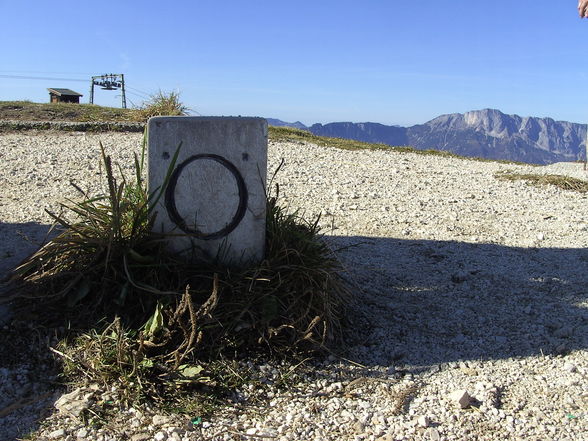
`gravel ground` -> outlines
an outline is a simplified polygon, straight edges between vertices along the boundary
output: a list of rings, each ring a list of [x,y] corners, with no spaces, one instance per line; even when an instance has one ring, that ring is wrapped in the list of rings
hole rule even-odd
[[[88,426],[64,409],[69,404],[103,401],[108,391],[78,390],[62,398],[57,412],[50,407],[60,396],[45,383],[52,375],[47,362],[26,363],[7,356],[0,364],[0,440],[12,440],[41,424],[33,439],[96,440],[237,440],[254,439],[307,440],[588,440],[588,249],[588,203],[586,195],[548,187],[535,188],[521,181],[499,181],[493,176],[498,172],[565,174],[586,179],[582,164],[555,164],[544,168],[384,151],[345,151],[305,144],[269,142],[269,170],[274,170],[283,157],[286,163],[277,177],[283,202],[310,215],[322,213],[321,223],[332,246],[344,249],[340,254],[361,307],[352,312],[356,330],[349,335],[350,350],[345,359],[331,357],[317,364],[307,379],[288,391],[271,391],[263,404],[230,407],[196,426],[187,426],[185,418],[159,414],[152,408],[122,409],[109,425],[99,428]],[[124,164],[131,165],[132,152],[140,150],[142,134],[28,132],[0,134],[0,217],[0,270],[4,273],[46,236],[50,219],[43,209],[58,210],[58,201],[77,195],[69,183],[71,179],[83,188],[97,188],[99,180],[99,140]],[[275,367],[265,365],[253,367],[271,381]],[[7,323],[2,335],[22,335]],[[244,399],[253,391],[239,391]]]

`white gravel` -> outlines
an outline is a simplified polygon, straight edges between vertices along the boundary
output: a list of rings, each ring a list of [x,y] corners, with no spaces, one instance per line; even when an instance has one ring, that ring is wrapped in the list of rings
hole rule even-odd
[[[350,351],[345,360],[332,357],[316,368],[317,375],[294,390],[272,393],[262,408],[229,409],[190,432],[179,418],[148,414],[149,410],[130,409],[119,415],[118,424],[99,429],[85,426],[79,419],[56,414],[46,419],[36,439],[227,440],[248,439],[321,440],[588,440],[588,196],[552,187],[535,188],[521,181],[499,181],[493,176],[500,171],[564,174],[586,179],[582,164],[569,163],[540,167],[525,166],[386,151],[346,151],[306,144],[269,142],[269,170],[274,170],[282,157],[286,164],[276,178],[284,203],[312,215],[322,213],[322,226],[334,248],[339,248],[361,306],[353,314],[356,330],[349,335]],[[45,235],[50,219],[43,209],[56,210],[60,199],[77,196],[68,181],[75,180],[83,189],[99,186],[99,140],[130,170],[132,153],[140,150],[142,134],[97,134],[41,132],[0,133],[0,230],[1,234],[0,271],[5,271],[34,248],[20,237],[20,231],[36,242]],[[13,439],[38,408],[23,406],[7,413],[2,409],[31,393],[14,384],[18,367],[0,369],[0,440]]]

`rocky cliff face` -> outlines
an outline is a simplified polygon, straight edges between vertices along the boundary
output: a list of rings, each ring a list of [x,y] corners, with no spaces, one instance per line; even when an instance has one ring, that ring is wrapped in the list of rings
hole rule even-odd
[[[368,142],[383,143],[394,146],[409,145],[419,149],[439,149],[466,156],[474,156],[492,159],[500,159],[542,164],[565,161],[573,161],[585,158],[586,125],[554,120],[550,118],[522,117],[515,115],[507,115],[497,110],[486,109],[462,114],[450,114],[440,116],[424,124],[406,128],[372,123],[353,123],[347,122],[313,125],[309,129],[312,133],[323,136],[347,138]]]
[[[586,126],[562,121],[555,121],[549,118],[521,117],[517,115],[507,115],[497,110],[486,109],[462,114],[443,115],[422,125],[407,128],[409,143],[417,148],[435,148],[469,156],[479,156],[492,159],[503,159],[542,164],[563,161],[574,161],[585,157]]]

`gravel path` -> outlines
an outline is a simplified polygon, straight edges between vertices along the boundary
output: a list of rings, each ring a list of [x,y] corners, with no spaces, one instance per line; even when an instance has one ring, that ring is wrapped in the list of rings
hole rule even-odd
[[[349,337],[350,351],[345,360],[332,357],[315,367],[316,372],[291,391],[273,391],[261,407],[230,408],[190,432],[180,417],[158,415],[148,409],[129,409],[120,413],[111,426],[100,428],[85,427],[79,419],[57,412],[46,418],[36,439],[95,440],[225,440],[254,439],[309,440],[588,440],[588,201],[585,195],[550,187],[534,188],[523,182],[498,181],[494,176],[499,171],[566,174],[586,179],[582,164],[556,164],[544,168],[384,151],[345,151],[311,145],[269,142],[269,170],[274,170],[283,157],[286,163],[277,177],[283,202],[310,215],[322,213],[322,226],[334,248],[346,248],[340,254],[361,305],[353,315],[356,330]],[[29,132],[0,134],[0,235],[0,269],[3,273],[33,248],[19,233],[37,242],[47,233],[49,219],[43,208],[57,209],[59,199],[76,196],[68,181],[73,180],[83,188],[96,188],[99,181],[99,140],[124,164],[131,165],[132,152],[140,150],[141,134]],[[0,440],[10,440],[37,421],[44,405],[58,398],[53,394],[28,404],[26,398],[43,396],[42,378],[28,367],[0,364]],[[273,367],[261,366],[255,368],[271,379]]]

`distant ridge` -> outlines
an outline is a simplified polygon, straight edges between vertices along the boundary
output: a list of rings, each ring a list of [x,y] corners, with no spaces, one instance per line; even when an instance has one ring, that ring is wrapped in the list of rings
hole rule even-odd
[[[285,122],[281,120],[277,119],[270,118],[266,118],[267,121],[269,125],[279,127],[288,127],[300,129],[304,130],[308,130],[308,127],[302,123],[298,121],[291,123]]]
[[[508,115],[494,109],[485,109],[467,112],[442,115],[423,124],[408,127],[390,126],[369,122],[362,123],[340,122],[325,124],[317,124],[307,127],[298,122],[291,124],[276,120],[267,119],[272,126],[272,121],[279,121],[281,126],[295,127],[309,131],[316,135],[352,139],[366,142],[387,144],[393,146],[411,146],[418,149],[433,149],[446,151],[466,156],[472,156],[490,159],[498,159],[540,164],[581,160],[585,160],[586,125],[562,121],[556,121],[551,118],[523,117],[516,115]]]

